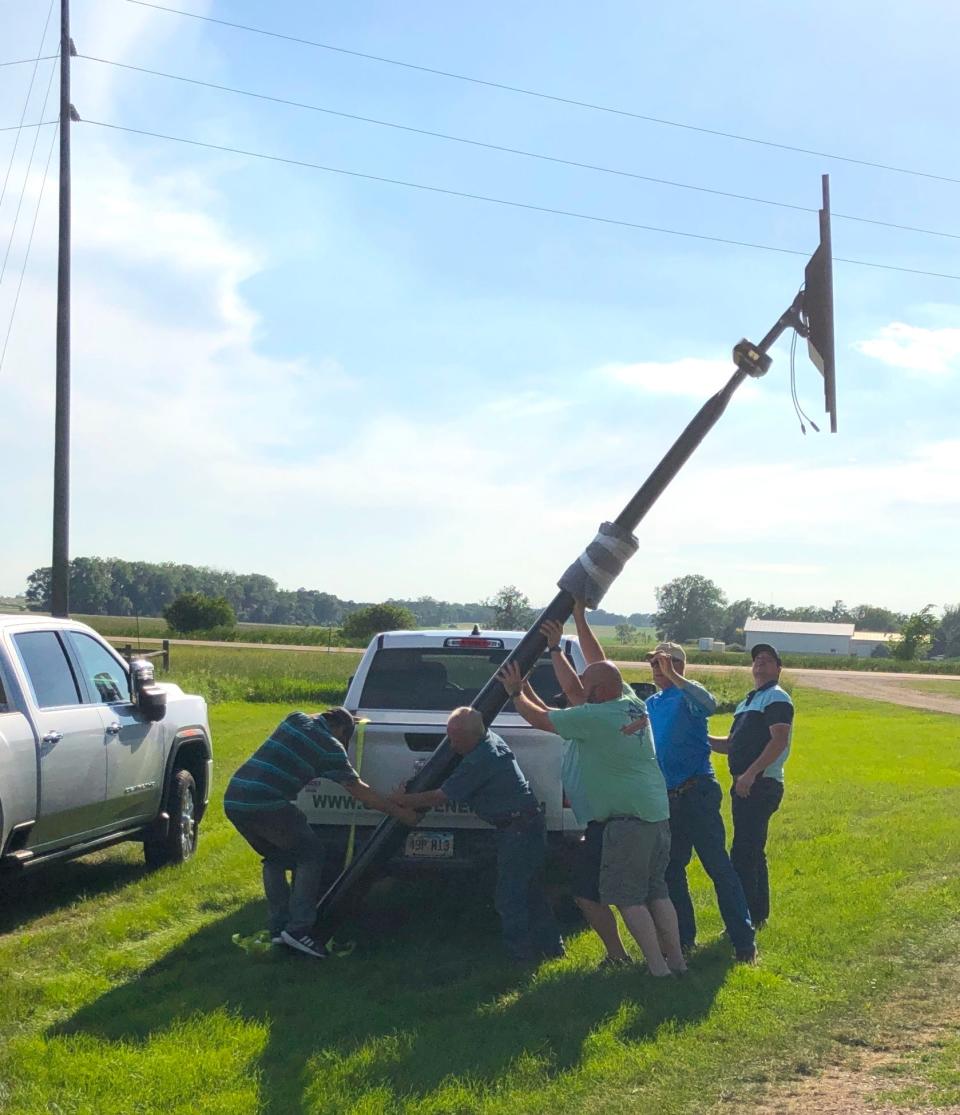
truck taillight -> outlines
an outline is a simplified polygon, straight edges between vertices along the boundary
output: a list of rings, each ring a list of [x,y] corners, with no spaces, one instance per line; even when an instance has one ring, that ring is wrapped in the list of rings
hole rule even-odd
[[[572,808],[571,803],[569,799],[564,792],[562,799],[562,804],[563,808]]]
[[[458,647],[488,649],[503,649],[504,645],[502,639],[496,639],[480,637],[449,637],[444,640],[444,647]]]

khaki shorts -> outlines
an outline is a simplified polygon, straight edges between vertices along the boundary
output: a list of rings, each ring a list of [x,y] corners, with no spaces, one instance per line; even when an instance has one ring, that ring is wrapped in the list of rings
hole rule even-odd
[[[602,903],[621,907],[641,905],[653,900],[668,898],[668,892],[664,877],[670,854],[670,829],[668,820],[652,822],[635,817],[623,816],[611,818],[606,822],[603,835],[603,847],[599,878],[599,896]]]

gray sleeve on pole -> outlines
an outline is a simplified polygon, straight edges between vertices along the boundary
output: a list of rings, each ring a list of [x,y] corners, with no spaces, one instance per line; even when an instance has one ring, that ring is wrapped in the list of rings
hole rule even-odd
[[[627,560],[635,554],[638,548],[638,541],[632,533],[614,523],[603,522],[596,536],[583,553],[564,573],[558,581],[558,586],[569,593],[576,599],[583,600],[588,607],[595,609],[612,583],[622,570]]]

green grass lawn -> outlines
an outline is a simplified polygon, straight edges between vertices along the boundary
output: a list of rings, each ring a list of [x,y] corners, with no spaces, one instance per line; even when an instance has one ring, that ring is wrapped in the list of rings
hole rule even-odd
[[[855,1041],[865,1020],[905,981],[923,979],[925,964],[955,947],[960,897],[956,865],[960,768],[943,740],[957,731],[957,719],[802,689],[785,805],[772,823],[771,860],[775,916],[761,937],[762,965],[732,968],[708,885],[698,868],[692,872],[702,940],[688,979],[663,986],[638,971],[601,975],[598,943],[576,925],[568,927],[569,957],[524,975],[502,964],[489,889],[476,877],[447,884],[396,882],[378,887],[342,936],[358,942],[352,955],[321,962],[284,954],[258,962],[230,945],[231,933],[252,933],[264,922],[256,858],[212,804],[196,858],[186,866],[147,875],[133,846],[49,868],[6,897],[0,919],[0,1110],[11,1113],[247,1112],[376,1113],[655,1111],[703,1113],[717,1099],[750,1095],[760,1082],[808,1070],[833,1038]],[[219,785],[289,707],[236,702],[212,709]]]

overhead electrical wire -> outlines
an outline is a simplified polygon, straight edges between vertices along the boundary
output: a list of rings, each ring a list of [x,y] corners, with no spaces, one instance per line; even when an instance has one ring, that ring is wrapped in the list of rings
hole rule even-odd
[[[808,213],[818,213],[817,208],[727,191],[696,184],[687,183],[527,150],[351,113],[182,75],[175,74],[80,53],[80,59],[218,91],[383,127],[503,153],[525,157],[554,164],[663,185],[672,188],[704,193],[746,202]],[[832,212],[834,218],[875,225],[909,232],[960,240],[960,234],[855,215]]]
[[[28,88],[21,115],[19,129],[23,126],[34,84],[38,67],[47,33],[53,9],[54,0],[50,1],[38,49],[38,56],[34,61],[34,67],[32,71]],[[13,146],[2,186],[0,190],[0,208],[2,208],[11,171],[13,166],[20,137],[20,132],[18,128],[18,133]]]
[[[58,119],[53,119],[48,121],[42,121],[29,124],[5,126],[0,128],[0,132],[14,131],[23,129],[38,128],[59,123]]]
[[[793,249],[651,225],[621,219],[545,206],[371,174],[265,153],[91,119],[84,119],[85,123],[104,128],[242,156],[418,190],[438,194],[609,225],[772,252],[807,257],[808,251]],[[960,281],[960,275],[935,272],[870,261],[833,256],[835,262],[899,272]]]
[[[0,62],[0,68],[11,66],[27,64],[38,63],[42,61],[55,59],[59,57],[58,53],[51,55],[41,55],[35,58],[21,59]]]
[[[0,269],[0,284],[2,284],[6,271],[7,265],[18,225],[21,211],[41,131],[38,127],[34,133],[33,142],[28,160],[11,230]],[[41,117],[46,112],[54,77],[57,71],[57,66],[53,65],[51,69],[41,111]]]
[[[31,250],[51,161],[59,129],[55,129],[52,136],[30,232],[9,319],[2,349],[0,353],[0,374],[2,371],[18,307],[25,274]]]
[[[392,58],[367,53],[301,37],[204,15],[144,0],[125,0],[136,5],[230,28],[379,63],[403,68],[512,93],[566,105],[733,140],[896,173],[905,174],[960,185],[960,178],[788,144],[644,114],[629,110],[525,88]]]

